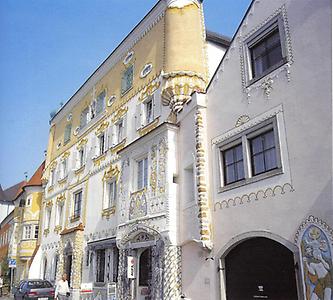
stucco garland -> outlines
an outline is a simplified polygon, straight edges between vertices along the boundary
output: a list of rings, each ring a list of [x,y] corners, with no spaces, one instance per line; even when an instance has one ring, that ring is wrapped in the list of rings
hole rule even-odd
[[[261,199],[265,199],[268,197],[273,197],[279,194],[282,195],[286,194],[286,192],[294,192],[295,190],[291,184],[290,183],[286,183],[282,185],[277,185],[273,187],[268,187],[267,189],[263,190],[259,190],[255,192],[252,192],[248,194],[243,194],[243,195],[217,202],[214,205],[214,212],[216,212],[218,207],[220,209],[233,207],[247,203],[260,200]]]

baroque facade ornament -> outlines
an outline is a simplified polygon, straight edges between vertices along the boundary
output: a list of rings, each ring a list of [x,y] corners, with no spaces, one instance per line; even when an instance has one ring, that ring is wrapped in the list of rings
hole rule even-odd
[[[206,83],[205,76],[191,71],[181,71],[177,72],[166,73],[162,75],[165,80],[165,84],[162,90],[162,103],[165,105],[170,107],[174,112],[179,113],[183,108],[185,104],[191,100],[191,95],[195,92],[204,92],[206,87]]]
[[[197,5],[195,6],[199,7],[199,2],[196,0],[167,0],[168,9],[169,8],[184,8],[185,6],[192,5]]]
[[[109,180],[113,178],[116,178],[117,183],[119,180],[120,171],[117,165],[115,165],[115,166],[111,164],[108,170],[107,169],[104,173],[103,179],[104,181]]]
[[[140,96],[139,97],[139,102],[140,102],[144,101],[147,97],[151,96],[160,86],[160,81],[153,81],[145,87],[141,92]]]
[[[95,132],[95,135],[98,136],[105,131],[108,126],[109,126],[109,122],[108,121],[104,121],[103,123],[98,126]]]
[[[128,109],[128,107],[122,107],[115,111],[115,112],[112,118],[112,122],[115,123],[120,119],[127,113]]]

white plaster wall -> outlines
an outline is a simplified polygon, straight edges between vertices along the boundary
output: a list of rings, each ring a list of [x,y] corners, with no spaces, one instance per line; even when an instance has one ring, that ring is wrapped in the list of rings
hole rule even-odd
[[[206,45],[207,45],[208,66],[209,74],[209,79],[211,79],[214,74],[215,71],[220,62],[226,51],[227,50],[223,47],[219,46],[215,43],[207,41]]]
[[[282,142],[282,160],[284,164],[284,174],[279,175],[218,194],[217,187],[218,176],[215,149],[211,146],[210,155],[211,172],[210,177],[213,187],[213,199],[214,203],[278,185],[290,181],[294,188],[294,192],[258,200],[213,211],[214,223],[214,255],[217,262],[226,245],[239,235],[254,231],[265,231],[280,237],[284,240],[293,243],[296,231],[301,224],[310,214],[320,218],[332,227],[333,223],[332,186],[332,156],[331,79],[331,67],[328,61],[331,56],[331,44],[330,1],[318,1],[315,6],[312,1],[306,0],[278,1],[255,1],[255,2],[230,48],[221,67],[208,90],[208,137],[210,141],[235,127],[237,119],[242,115],[247,115],[252,119],[280,105],[284,108],[280,122],[279,135]],[[283,5],[286,9],[290,29],[291,43],[294,61],[290,68],[290,82],[288,82],[285,71],[280,72],[273,80],[272,90],[268,99],[259,84],[257,89],[250,92],[251,96],[249,102],[242,88],[239,43],[246,34],[255,28]],[[215,272],[216,288],[213,292],[218,300],[218,276]]]

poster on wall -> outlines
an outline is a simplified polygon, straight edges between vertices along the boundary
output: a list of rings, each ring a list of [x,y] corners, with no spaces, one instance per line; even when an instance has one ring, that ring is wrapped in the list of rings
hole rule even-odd
[[[302,236],[301,242],[300,244],[302,260],[306,299],[309,300],[333,300],[332,290],[333,284],[332,250],[328,237],[322,229],[315,225],[312,224],[307,227]]]
[[[127,275],[129,279],[133,279],[136,278],[136,257],[130,256],[128,256],[127,259]]]

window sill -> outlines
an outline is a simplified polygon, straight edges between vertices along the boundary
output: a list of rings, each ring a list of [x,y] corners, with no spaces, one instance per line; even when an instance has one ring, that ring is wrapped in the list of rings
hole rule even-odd
[[[255,176],[250,178],[247,178],[243,180],[229,184],[218,189],[218,193],[221,193],[234,189],[250,184],[256,182],[275,176],[283,174],[283,172],[282,168],[277,168],[261,174]]]
[[[112,147],[111,150],[112,154],[115,154],[124,148],[126,143],[126,139],[125,137],[122,141]]]
[[[106,152],[103,153],[97,156],[92,158],[94,165],[95,167],[96,165],[99,166],[103,160],[105,160],[106,156]]]
[[[66,183],[66,182],[68,178],[67,174],[64,178],[58,180],[58,184],[61,184],[59,185]]]
[[[115,214],[116,206],[111,206],[113,207],[106,208],[102,210],[102,217],[110,218],[110,216]]]
[[[74,216],[70,217],[70,222],[73,223],[80,220],[81,216]]]
[[[145,193],[147,190],[147,188],[145,187],[143,188],[138,190],[130,193],[130,195],[131,197],[136,195]]]
[[[79,168],[75,170],[74,171],[75,175],[78,175],[83,172],[85,168],[85,164],[83,165]]]
[[[272,66],[261,74],[260,75],[249,80],[246,86],[247,88],[253,84],[259,81],[263,78],[265,77],[274,71],[278,69],[287,63],[288,61],[286,57],[284,57],[280,62]]]
[[[151,131],[156,128],[159,123],[159,117],[158,117],[151,122],[142,127],[143,128],[138,129],[139,135],[141,136],[145,135]]]

